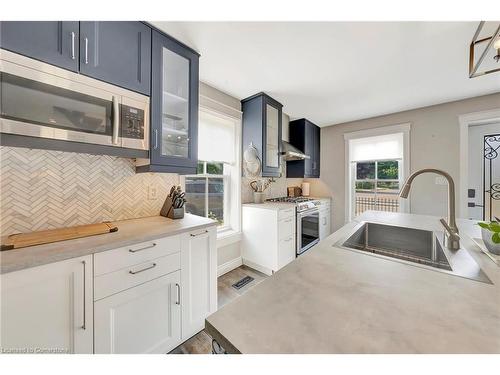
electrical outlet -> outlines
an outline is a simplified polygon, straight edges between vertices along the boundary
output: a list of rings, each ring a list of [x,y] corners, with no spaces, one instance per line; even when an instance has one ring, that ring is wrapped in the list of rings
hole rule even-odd
[[[447,185],[447,181],[444,177],[440,176],[439,176],[435,178],[435,184],[438,185]]]
[[[148,188],[148,200],[157,200],[158,198],[157,187],[152,185],[149,185]]]

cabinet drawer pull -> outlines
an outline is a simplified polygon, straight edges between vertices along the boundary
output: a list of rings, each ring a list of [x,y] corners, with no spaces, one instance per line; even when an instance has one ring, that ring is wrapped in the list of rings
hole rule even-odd
[[[85,330],[86,330],[86,261],[82,261],[83,267],[83,320],[82,329]]]
[[[152,265],[150,266],[137,271],[135,271],[129,270],[129,273],[134,275],[145,271],[148,270],[152,269],[152,268],[156,267],[157,264],[156,263],[152,263]]]
[[[153,244],[137,249],[129,249],[129,252],[134,253],[145,250],[151,248],[155,247],[156,245],[156,243],[151,243]]]
[[[288,223],[292,221],[292,219],[290,218],[286,220],[283,221],[286,223]]]
[[[287,239],[284,240],[287,242],[289,242],[293,239],[291,237]]]
[[[195,237],[205,234],[209,232],[210,231],[206,230],[203,232],[195,234],[191,233],[190,235],[191,237]]]
[[[180,285],[177,283],[175,284],[176,288],[177,296],[176,300],[176,304],[179,305],[180,305],[180,297],[181,299],[180,292]]]
[[[75,32],[71,32],[71,59],[75,60]]]

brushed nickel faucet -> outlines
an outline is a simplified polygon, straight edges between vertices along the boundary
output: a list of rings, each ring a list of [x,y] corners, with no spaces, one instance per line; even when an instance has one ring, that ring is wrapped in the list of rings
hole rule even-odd
[[[445,244],[449,250],[458,250],[460,247],[460,237],[458,228],[456,224],[455,203],[455,187],[453,179],[447,172],[437,169],[427,168],[429,169],[423,169],[413,173],[406,181],[401,190],[399,196],[404,199],[408,198],[411,188],[411,184],[418,175],[425,173],[434,173],[443,176],[448,181],[448,222],[444,219],[439,219],[445,230]]]

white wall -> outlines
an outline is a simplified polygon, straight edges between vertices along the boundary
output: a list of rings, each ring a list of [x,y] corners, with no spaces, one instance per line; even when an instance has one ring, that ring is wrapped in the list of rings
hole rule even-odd
[[[333,229],[336,230],[344,224],[345,206],[345,169],[344,133],[371,128],[411,122],[410,141],[410,172],[429,167],[442,169],[450,173],[458,186],[459,174],[459,127],[458,116],[462,114],[500,108],[500,93],[489,95],[396,113],[378,117],[321,128],[321,179],[308,179],[311,184],[311,194],[318,196],[332,196],[333,202],[332,217]],[[411,212],[419,214],[446,215],[446,201],[447,190],[446,186],[435,184],[435,176],[429,175],[421,175],[414,181],[410,196],[411,202]]]

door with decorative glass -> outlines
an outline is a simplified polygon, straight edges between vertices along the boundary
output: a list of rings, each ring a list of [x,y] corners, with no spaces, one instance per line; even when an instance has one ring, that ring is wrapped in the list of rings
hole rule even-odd
[[[199,56],[193,51],[174,40],[154,30],[153,34],[152,65],[151,138],[151,164],[171,167],[167,172],[188,173],[195,173],[197,165],[197,138],[198,116],[198,62]]]

